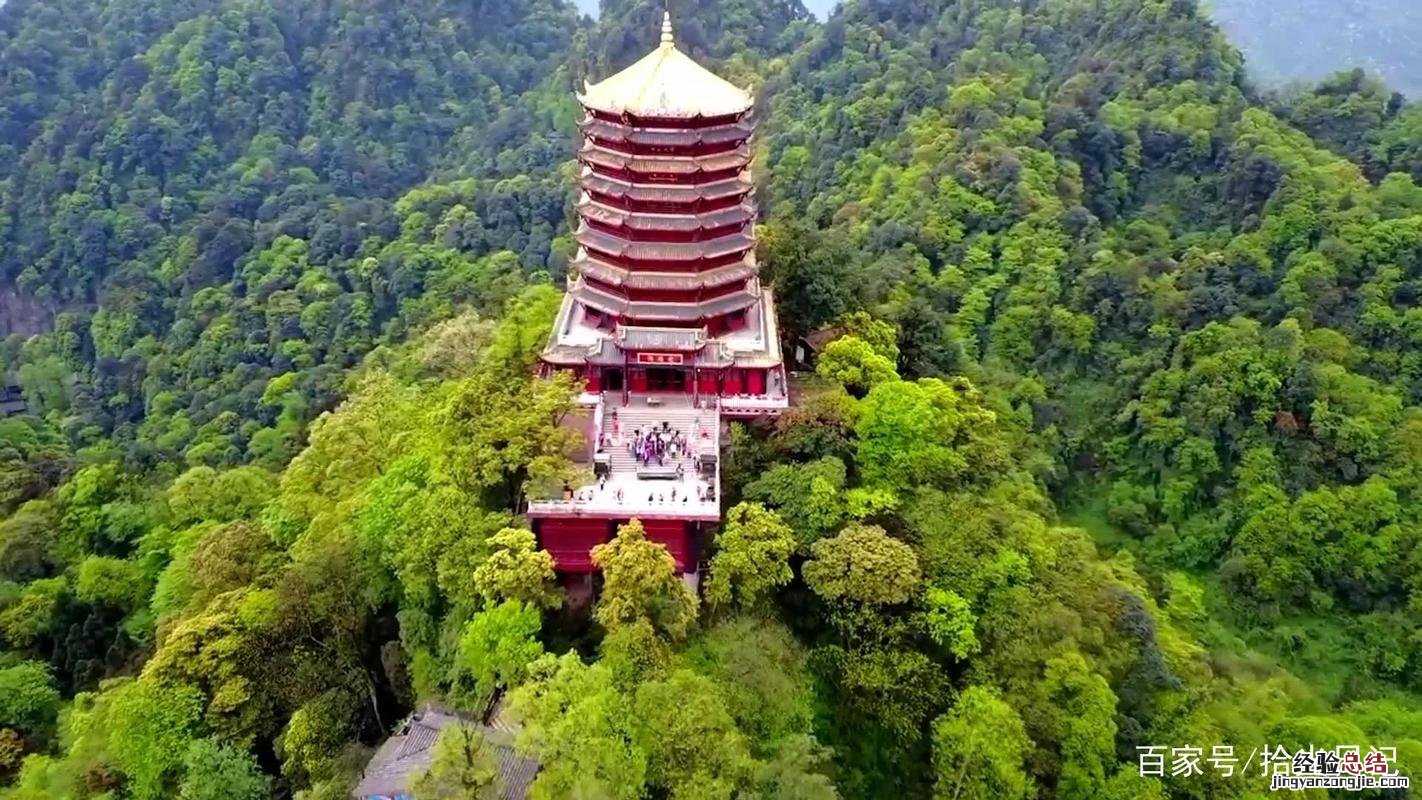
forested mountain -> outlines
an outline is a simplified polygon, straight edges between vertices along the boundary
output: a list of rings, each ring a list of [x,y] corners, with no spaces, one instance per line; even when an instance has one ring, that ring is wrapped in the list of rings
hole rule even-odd
[[[1212,0],[1210,7],[1214,18],[1247,56],[1252,74],[1261,81],[1272,83],[1318,80],[1339,69],[1363,68],[1410,96],[1422,95],[1422,7],[1411,0],[1293,0],[1285,5],[1267,0]]]
[[[572,407],[576,386],[531,378],[568,268],[575,86],[636,59],[656,40],[660,1],[607,0],[595,24],[564,1],[10,0],[0,14],[0,304],[15,332],[0,345],[0,372],[20,384],[29,410],[0,424],[0,798],[344,798],[374,744],[419,703],[476,711],[504,686],[524,751],[543,762],[533,797],[1261,798],[1261,776],[1140,777],[1138,746],[1257,747],[1395,746],[1401,770],[1422,762],[1422,110],[1357,72],[1281,97],[1257,95],[1239,53],[1189,0],[853,0],[821,24],[796,0],[703,0],[681,11],[678,34],[688,51],[758,92],[761,259],[790,338],[832,324],[841,330],[792,412],[773,423],[735,427],[724,473],[727,513],[701,597],[686,592],[667,553],[632,526],[597,554],[606,577],[593,611],[567,607],[517,508],[526,487],[569,466],[556,420]],[[446,746],[419,798],[487,797],[486,753]]]

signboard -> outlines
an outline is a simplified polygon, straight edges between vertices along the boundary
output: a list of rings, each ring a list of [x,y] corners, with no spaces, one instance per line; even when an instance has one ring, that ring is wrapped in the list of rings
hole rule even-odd
[[[663,365],[680,366],[684,364],[684,355],[677,353],[652,353],[640,352],[636,354],[636,363],[640,365]]]

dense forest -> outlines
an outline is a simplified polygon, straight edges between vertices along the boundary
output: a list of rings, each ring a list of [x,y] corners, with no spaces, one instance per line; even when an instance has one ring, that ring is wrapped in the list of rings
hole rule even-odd
[[[592,611],[567,607],[518,507],[526,488],[569,467],[568,439],[554,422],[575,403],[572,382],[532,378],[569,267],[576,86],[636,59],[656,42],[660,1],[606,0],[595,23],[565,0],[7,0],[0,13],[0,363],[29,410],[0,420],[0,799],[342,799],[391,727],[425,701],[473,711],[505,688],[522,750],[542,762],[534,798],[1265,798],[1269,783],[1244,757],[1264,746],[1390,746],[1403,772],[1422,760],[1422,109],[1358,70],[1279,96],[1255,88],[1237,51],[1192,0],[851,0],[821,23],[797,0],[702,0],[679,11],[678,38],[687,51],[759,93],[760,258],[791,338],[834,324],[840,331],[785,417],[733,428],[724,471],[725,516],[699,596],[677,579],[670,555],[631,524],[595,553],[605,578]],[[444,746],[419,799],[491,797],[483,748]],[[1142,778],[1138,746],[1234,746],[1240,772]]]

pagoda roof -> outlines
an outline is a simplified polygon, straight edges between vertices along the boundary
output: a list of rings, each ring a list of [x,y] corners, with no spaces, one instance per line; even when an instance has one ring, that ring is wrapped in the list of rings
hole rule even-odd
[[[731,366],[762,368],[778,367],[782,364],[777,322],[771,289],[765,287],[753,288],[754,302],[747,308],[749,325],[745,329],[714,337],[708,337],[707,346],[696,352],[692,363],[699,367],[720,368]],[[621,366],[625,364],[625,356],[615,341],[613,333],[598,327],[587,319],[589,310],[574,293],[577,280],[563,299],[547,348],[540,357],[545,364],[574,367],[586,364]],[[690,323],[697,324],[702,320],[692,319]]]
[[[664,17],[661,42],[658,48],[626,69],[596,84],[587,84],[578,99],[584,106],[608,113],[654,118],[685,118],[730,116],[745,113],[753,104],[751,93],[719,77],[684,54],[675,45],[670,16],[668,12]]]
[[[756,303],[759,295],[750,289],[716,298],[690,303],[632,301],[600,290],[584,281],[578,279],[569,291],[577,301],[602,312],[636,320],[662,320],[686,322],[697,321],[720,316],[748,308]]]
[[[580,156],[585,163],[610,169],[621,169],[644,173],[656,173],[685,175],[747,168],[751,159],[749,147],[742,145],[733,150],[713,154],[687,157],[665,156],[645,156],[624,153],[589,142],[580,150]]]
[[[697,273],[673,273],[632,270],[605,263],[581,249],[572,262],[578,273],[608,284],[634,289],[663,289],[686,290],[717,287],[754,277],[759,271],[753,252],[748,252],[742,262]]]
[[[754,203],[744,202],[737,206],[711,211],[692,214],[663,214],[623,210],[602,204],[583,194],[576,209],[583,217],[606,225],[624,228],[635,231],[661,231],[684,232],[719,228],[740,224],[748,224],[754,221],[756,213]]]
[[[653,183],[631,183],[596,173],[590,168],[585,167],[582,172],[581,183],[585,190],[616,197],[624,197],[632,201],[687,203],[703,200],[719,199],[747,194],[753,189],[753,183],[744,175],[698,185],[663,184]]]
[[[642,326],[624,326],[619,325],[614,334],[617,344],[625,350],[652,350],[693,352],[704,348],[708,341],[706,329],[665,328]]]
[[[705,258],[712,258],[750,250],[756,246],[753,234],[741,232],[705,241],[684,243],[676,242],[645,242],[631,241],[582,224],[574,237],[581,246],[607,254],[636,259],[680,261],[692,261]]]
[[[747,140],[753,135],[754,130],[751,125],[743,121],[731,124],[695,129],[658,129],[640,128],[589,117],[581,122],[581,129],[585,136],[607,141],[625,143],[631,146],[688,146],[700,144],[720,144],[735,143]]]

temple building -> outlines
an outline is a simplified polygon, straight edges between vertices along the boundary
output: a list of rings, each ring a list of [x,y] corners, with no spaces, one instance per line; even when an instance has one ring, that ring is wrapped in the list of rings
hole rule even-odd
[[[722,419],[776,415],[788,407],[788,389],[771,293],[759,283],[754,226],[757,217],[752,176],[753,95],[708,71],[676,47],[669,14],[664,20],[660,46],[635,64],[577,95],[582,108],[578,250],[570,271],[569,287],[541,363],[546,372],[569,370],[584,381],[585,426],[597,482],[554,501],[530,503],[529,516],[542,543],[566,575],[593,571],[589,549],[612,536],[616,526],[634,517],[642,521],[650,537],[667,545],[683,572],[695,575],[702,527],[719,522],[719,444]]]

